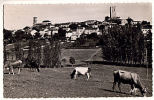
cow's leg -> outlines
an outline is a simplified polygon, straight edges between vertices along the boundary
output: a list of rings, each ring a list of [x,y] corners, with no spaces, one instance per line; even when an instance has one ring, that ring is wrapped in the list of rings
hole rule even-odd
[[[134,92],[136,96],[136,89],[134,85],[132,83],[131,87],[131,91],[130,89],[131,96]]]
[[[14,73],[13,66],[10,67],[11,69],[14,76]]]
[[[137,88],[134,87],[134,94],[137,95]]]
[[[114,91],[116,84],[116,82],[114,80],[112,90]]]
[[[120,93],[121,91],[121,86],[120,88],[121,82],[118,82],[118,86]]]
[[[132,96],[134,87],[132,84],[131,87],[130,93]]]
[[[92,77],[91,72],[89,72],[89,77]]]
[[[137,94],[137,89],[134,85],[133,91],[132,91],[136,96]]]
[[[77,74],[75,72],[74,79],[76,79]]]
[[[19,67],[18,68],[18,74],[20,74],[20,70],[21,71]]]
[[[38,72],[40,72],[39,68],[38,67],[36,68]]]
[[[11,68],[9,66],[9,74],[11,74]]]
[[[89,73],[85,74],[87,75],[87,80],[89,80],[90,76],[90,74]]]
[[[132,96],[132,91],[133,91],[131,88],[130,93]]]

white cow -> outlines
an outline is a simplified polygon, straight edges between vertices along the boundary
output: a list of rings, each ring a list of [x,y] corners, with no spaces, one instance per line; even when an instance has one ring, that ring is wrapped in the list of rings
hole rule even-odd
[[[71,77],[71,79],[76,79],[77,75],[86,75],[87,77],[87,79],[88,81],[91,75],[91,68],[87,67],[78,67],[74,68],[74,69],[70,75]]]
[[[18,60],[14,62],[10,62],[10,61],[5,64],[4,67],[5,68],[9,69],[9,75],[11,72],[11,70],[14,76],[14,73],[13,68],[17,67],[18,69],[18,74],[20,74],[20,69],[22,66],[22,61],[20,60]]]
[[[140,80],[140,76],[138,74],[126,71],[121,70],[117,70],[113,72],[114,77],[113,88],[113,92],[116,84],[117,82],[118,84],[118,86],[121,93],[121,89],[120,85],[121,83],[126,84],[130,84],[131,86],[131,92],[130,90],[131,94],[134,92],[136,96],[136,92],[137,88],[138,88],[143,96],[146,96],[146,91],[147,93],[146,89],[142,84]]]

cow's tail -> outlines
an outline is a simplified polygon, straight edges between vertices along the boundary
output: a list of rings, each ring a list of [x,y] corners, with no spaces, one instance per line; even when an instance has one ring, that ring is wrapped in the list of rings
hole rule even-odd
[[[75,68],[71,74],[70,73],[71,79],[73,79],[76,72]]]

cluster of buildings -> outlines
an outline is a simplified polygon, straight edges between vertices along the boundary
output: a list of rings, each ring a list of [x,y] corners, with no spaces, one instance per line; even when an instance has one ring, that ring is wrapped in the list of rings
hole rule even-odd
[[[97,33],[95,34],[100,35],[102,34],[100,29],[99,28],[99,24],[100,26],[102,22],[95,20],[88,20],[84,22],[72,22],[64,23],[52,24],[51,21],[47,20],[42,21],[41,23],[37,23],[37,17],[34,17],[33,20],[33,26],[26,29],[26,32],[28,32],[32,35],[34,35],[38,32],[37,27],[39,30],[39,32],[43,39],[45,37],[43,36],[52,37],[49,35],[53,35],[58,34],[58,31],[60,28],[66,31],[66,40],[69,41],[73,42],[76,41],[77,38],[81,38],[79,37],[83,34],[87,35],[93,33]],[[71,25],[75,25],[76,27],[75,29],[71,29],[70,26]]]
[[[105,20],[103,21],[92,20],[88,20],[83,22],[75,22],[61,23],[55,24],[53,25],[50,20],[45,20],[40,23],[37,23],[37,17],[33,17],[33,26],[26,29],[24,29],[32,34],[30,35],[35,35],[36,32],[38,32],[37,28],[38,30],[39,28],[39,32],[43,39],[44,36],[49,37],[52,35],[58,34],[58,31],[60,28],[66,31],[66,40],[69,41],[75,41],[78,37],[79,39],[82,34],[88,35],[89,34],[96,33],[98,35],[102,35],[102,30],[100,28],[101,24],[102,25],[104,26],[106,30],[110,27],[115,26],[113,25],[118,25],[123,26],[127,24],[131,24],[132,26],[137,27],[137,24],[142,24],[143,21],[133,21],[130,17],[130,20],[126,19],[121,19],[121,18],[116,16],[116,8],[116,7],[114,6],[110,7],[110,16],[105,17]],[[146,24],[142,25],[141,29],[143,34],[146,36],[148,33],[152,28],[152,27],[148,21]],[[72,29],[71,30],[70,25],[72,25],[76,26],[76,29]]]

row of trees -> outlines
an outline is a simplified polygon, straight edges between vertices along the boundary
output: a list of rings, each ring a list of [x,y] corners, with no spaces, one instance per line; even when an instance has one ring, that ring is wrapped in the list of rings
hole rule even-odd
[[[31,59],[32,59],[36,61],[39,65],[42,65],[46,67],[61,67],[61,53],[60,42],[58,41],[54,41],[51,39],[47,40],[47,38],[45,42],[45,40],[41,40],[41,41],[37,39],[33,40],[29,40],[29,44],[28,57],[26,58]]]
[[[104,59],[109,61],[112,62],[116,62],[132,64],[145,64],[147,61],[149,65],[150,64],[152,63],[152,35],[151,31],[148,32],[150,33],[146,36],[143,35],[141,30],[140,27],[122,26],[121,26],[115,25],[117,26],[113,26],[107,30],[103,29],[102,30],[102,34],[103,34],[101,38],[100,43],[102,47],[103,57]]]
[[[37,65],[42,65],[46,67],[61,67],[61,51],[60,42],[52,38],[50,39],[43,40],[37,39],[30,39],[26,42],[21,41],[23,40],[18,40],[14,43],[12,44],[14,48],[12,48],[12,49],[8,51],[6,47],[6,45],[8,44],[4,43],[4,63],[8,60],[19,60],[19,59],[23,61],[26,65],[27,64],[29,63],[26,61],[30,61],[33,60],[37,62],[39,64]],[[28,46],[27,50],[24,50],[23,47],[26,47],[22,44],[26,43],[26,46]],[[12,59],[7,59],[11,57],[8,56],[13,56]],[[8,52],[11,52],[11,54],[8,54]]]

